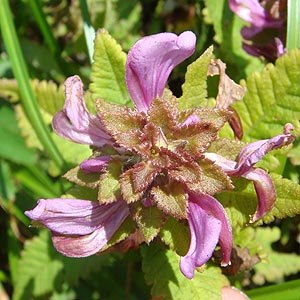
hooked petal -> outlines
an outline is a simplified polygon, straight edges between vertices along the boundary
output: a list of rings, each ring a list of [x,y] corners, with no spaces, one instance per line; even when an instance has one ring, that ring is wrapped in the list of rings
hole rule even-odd
[[[62,235],[53,232],[52,239],[55,248],[61,253],[66,256],[73,257],[86,257],[94,254],[100,251],[107,243],[123,222],[125,220],[129,213],[128,207],[123,205],[123,207],[113,211],[103,224],[99,224],[98,228],[90,234],[81,236],[74,237]],[[113,203],[115,206],[118,202]]]
[[[236,168],[236,163],[221,156],[213,153],[206,153],[205,157],[215,162],[214,163],[222,168],[224,172],[231,176],[235,176],[236,177],[241,176],[249,180],[253,181],[258,200],[257,208],[255,213],[250,217],[250,224],[258,220],[264,216],[268,212],[272,209],[275,203],[276,197],[276,193],[274,185],[272,180],[266,171],[259,168],[246,168],[245,172],[241,173],[241,171]]]
[[[254,214],[250,218],[250,224],[260,219],[268,212],[272,209],[275,203],[276,199],[276,193],[274,185],[272,180],[268,174],[264,170],[260,169],[255,169],[253,168],[242,176],[248,179],[253,181],[257,196],[258,200],[257,208]]]
[[[293,142],[295,137],[289,132],[295,128],[289,123],[284,126],[284,133],[276,136],[270,139],[262,140],[251,143],[244,147],[241,151],[238,158],[238,162],[235,170],[233,175],[237,176],[245,173],[249,170],[269,152],[274,149],[277,149]]]
[[[170,74],[174,67],[193,54],[195,48],[196,38],[194,34],[190,31],[186,31],[178,36],[172,33],[161,33],[145,37],[136,42],[129,52],[126,65],[126,81],[128,90],[136,107],[140,111],[147,112],[148,109],[151,103],[157,96],[161,97]]]
[[[219,240],[223,256],[222,265],[223,266],[230,264],[230,258],[232,246],[232,236],[231,227],[225,211],[221,204],[214,198],[208,195],[203,195],[189,194],[189,205],[188,220],[190,228],[191,240],[189,251],[185,256],[181,258],[180,267],[183,274],[190,279],[194,277],[194,269],[206,263],[212,255],[212,254]]]
[[[110,136],[107,134],[98,116],[90,114],[85,104],[85,101],[83,95],[83,84],[81,80],[78,76],[71,76],[65,82],[65,94],[66,98],[63,110],[55,114],[52,124],[54,131],[60,136],[68,140],[78,143],[91,145],[100,147],[107,143],[110,144],[111,142]]]
[[[120,201],[105,205],[101,205],[97,202],[73,199],[55,198],[57,199],[47,199],[49,200],[40,199],[37,206],[33,210],[25,212],[25,215],[35,221],[38,221],[54,232],[64,235],[86,235],[91,233],[96,230],[99,226],[103,226],[109,220],[118,212],[128,213],[128,208],[124,201]]]

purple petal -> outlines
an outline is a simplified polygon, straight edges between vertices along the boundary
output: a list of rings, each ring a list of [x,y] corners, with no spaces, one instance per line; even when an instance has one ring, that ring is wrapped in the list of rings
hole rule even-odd
[[[91,158],[93,159],[88,159],[84,161],[80,164],[80,169],[87,173],[100,172],[107,166],[109,161],[111,158],[111,156],[100,156],[102,157]]]
[[[83,96],[83,84],[81,80],[78,76],[71,76],[65,82],[65,93],[66,97],[63,110],[55,114],[52,124],[55,132],[60,136],[68,140],[78,143],[91,145],[100,147],[107,143],[111,143],[110,137],[106,132],[98,116],[90,114],[85,104]]]
[[[243,175],[246,179],[254,181],[254,185],[258,199],[258,202],[256,211],[250,218],[250,224],[260,219],[268,212],[272,209],[275,203],[276,197],[276,193],[274,185],[272,180],[268,174],[264,170],[260,169],[254,169],[254,168],[249,171]]]
[[[88,235],[73,237],[61,235],[53,233],[52,239],[54,246],[58,251],[64,255],[71,257],[84,257],[92,255],[100,251],[107,243],[123,222],[129,214],[128,206],[121,205],[123,206],[115,210],[111,213],[109,218],[103,224],[99,224],[98,228],[90,234]],[[118,203],[117,201],[114,205]]]
[[[242,19],[247,22],[258,27],[269,28],[278,28],[282,25],[282,21],[274,19],[273,17],[268,14],[268,13],[262,6],[258,0],[229,0],[229,5],[230,9]]]
[[[280,148],[293,142],[295,137],[290,133],[290,130],[293,130],[293,126],[290,124],[285,124],[285,133],[274,137],[270,139],[262,140],[251,143],[244,147],[241,151],[238,158],[238,162],[235,170],[233,175],[242,175],[249,170],[271,150]]]
[[[268,173],[261,169],[257,168],[257,169],[253,168],[247,169],[247,171],[243,173],[236,168],[236,163],[221,156],[213,153],[206,153],[205,157],[213,161],[217,165],[221,167],[228,175],[237,177],[241,176],[249,180],[253,181],[257,196],[258,200],[257,208],[255,213],[250,217],[250,224],[258,220],[264,216],[268,212],[272,209],[275,203],[276,198],[276,194],[275,190],[274,185]]]
[[[126,81],[128,90],[136,107],[140,111],[147,112],[152,100],[158,96],[162,96],[166,84],[169,76],[174,67],[194,53],[196,38],[193,32],[187,31],[178,36],[172,33],[162,33],[142,38],[133,46],[129,52],[126,65]]]
[[[33,220],[38,221],[54,232],[61,234],[72,235],[84,235],[89,234],[96,230],[100,226],[104,224],[115,214],[119,211],[128,213],[128,208],[124,201],[119,201],[111,204],[101,205],[97,202],[85,200],[69,199],[59,198],[57,199],[47,199],[49,200],[40,199],[37,206],[33,210],[24,212],[26,213],[24,214]]]
[[[274,38],[275,42],[276,50],[277,57],[279,57],[286,53],[286,50],[284,46],[282,41],[278,38],[276,38],[278,37]]]
[[[225,211],[221,204],[214,198],[208,195],[203,195],[189,194],[189,205],[188,220],[190,228],[191,238],[191,242],[189,250],[185,256],[181,258],[180,267],[183,274],[190,279],[194,277],[194,269],[206,263],[212,255],[217,243],[219,242],[223,255],[222,266],[227,266],[230,262],[230,258],[232,246],[232,236],[231,227]]]

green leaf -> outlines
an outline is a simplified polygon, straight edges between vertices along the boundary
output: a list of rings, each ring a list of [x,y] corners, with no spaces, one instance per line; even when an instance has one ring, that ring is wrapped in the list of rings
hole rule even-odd
[[[208,103],[207,96],[207,72],[210,61],[213,57],[212,50],[214,49],[210,46],[198,59],[188,66],[187,71],[185,77],[185,81],[182,87],[182,95],[179,99],[179,105],[181,110],[202,106],[202,107],[206,107]]]
[[[132,211],[133,217],[135,220],[142,234],[145,241],[145,242],[149,244],[158,234],[162,226],[163,222],[163,215],[162,211],[157,208],[156,206],[148,207],[149,208],[144,207],[141,203],[137,203],[132,206]]]
[[[76,167],[68,171],[63,177],[70,181],[71,182],[78,184],[78,185],[88,187],[92,189],[96,189],[99,185],[100,175],[99,173],[87,173],[81,170],[79,166]]]
[[[148,246],[142,247],[142,254],[143,260],[142,267],[145,274],[145,278],[147,283],[152,285],[151,294],[153,299],[170,300],[168,299],[177,300],[204,299],[217,300],[221,300],[221,288],[224,286],[229,284],[226,277],[221,274],[220,268],[211,266],[206,268],[203,273],[195,272],[195,277],[190,281],[181,274],[179,267],[180,258],[174,251],[165,249],[160,245],[153,243]]]
[[[39,105],[48,113],[52,115],[58,111],[62,109],[64,101],[64,89],[63,85],[59,85],[59,86],[55,83],[51,81],[39,80],[31,80],[30,83],[33,90],[36,96]],[[0,93],[1,97],[2,97],[8,101],[13,103],[19,101],[21,97],[20,94],[19,87],[16,80],[12,79],[0,79]]]
[[[13,300],[31,299],[33,296],[38,297],[62,288],[63,283],[76,284],[80,278],[84,278],[88,277],[91,271],[99,270],[101,266],[109,264],[111,261],[108,256],[95,256],[87,258],[74,259],[65,257],[55,251],[52,245],[49,232],[45,230],[41,230],[40,235],[26,242],[18,267],[18,279],[14,287],[14,291]]]
[[[90,90],[92,93],[94,99],[100,98],[113,103],[126,105],[130,101],[125,82],[125,69],[126,55],[122,50],[120,45],[110,36],[108,32],[102,29],[97,32],[95,40],[94,59],[94,63],[92,66]]]
[[[181,222],[179,222],[174,218],[169,216],[159,234],[162,240],[170,249],[174,250],[178,254],[183,256],[187,253],[190,243],[190,232],[188,227],[185,223]]]
[[[106,172],[100,176],[98,199],[100,203],[111,203],[117,201],[118,199],[121,195],[119,179],[120,175],[122,174],[122,170],[123,164],[120,160],[116,159],[112,159],[109,163],[106,169]]]
[[[255,274],[253,277],[253,281],[257,284],[261,285],[265,283],[265,281],[272,282],[276,282],[284,280],[284,277],[287,276],[298,273],[300,270],[300,256],[295,253],[283,253],[277,252],[272,249],[272,244],[280,239],[281,233],[279,227],[266,228],[256,228],[256,238],[264,247],[268,254],[266,261],[255,266]]]
[[[298,130],[300,123],[299,124],[300,102],[300,89],[299,85],[300,71],[300,49],[294,49],[277,60],[275,65],[269,64],[260,72],[255,72],[248,77],[246,83],[247,91],[242,101],[237,102],[233,105],[239,114],[241,118],[243,126],[245,140],[250,141],[267,138],[280,134],[283,130],[284,123],[292,123]]]
[[[157,204],[158,208],[165,212],[167,214],[179,219],[187,219],[187,195],[184,189],[184,186],[178,182],[170,182],[169,185],[164,186],[160,187],[158,186],[152,188],[150,193],[153,197],[154,200]]]

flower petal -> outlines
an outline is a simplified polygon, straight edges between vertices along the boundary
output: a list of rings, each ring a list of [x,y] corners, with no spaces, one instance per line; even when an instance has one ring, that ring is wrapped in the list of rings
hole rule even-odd
[[[84,235],[89,234],[96,230],[100,226],[104,224],[118,212],[128,213],[128,208],[124,201],[119,201],[111,204],[101,205],[97,202],[85,200],[69,199],[62,199],[58,198],[56,199],[47,199],[49,200],[40,199],[37,206],[33,210],[25,212],[25,215],[35,221],[38,221],[54,232],[61,234],[72,235]]]
[[[142,38],[129,50],[126,66],[126,81],[128,90],[138,111],[148,112],[147,111],[151,103],[157,96],[161,97],[169,76],[174,67],[194,53],[196,38],[193,32],[187,31],[178,36],[172,33],[162,33]]]
[[[275,190],[274,185],[268,173],[261,169],[257,168],[258,169],[252,168],[248,169],[243,173],[236,168],[236,163],[221,156],[213,153],[206,153],[205,157],[215,162],[214,163],[222,168],[224,172],[231,176],[237,177],[241,176],[249,180],[253,181],[257,196],[258,200],[257,208],[255,213],[250,217],[250,224],[258,220],[264,216],[268,212],[272,209],[275,203],[276,198],[276,194]]]
[[[66,97],[63,110],[54,115],[52,124],[54,130],[59,136],[77,143],[91,145],[100,147],[107,143],[111,143],[110,137],[106,132],[98,116],[90,114],[85,104],[83,96],[83,84],[81,80],[78,76],[71,76],[65,82],[65,93]]]
[[[293,130],[293,126],[289,123],[285,125],[285,132],[270,139],[262,140],[251,143],[244,147],[241,151],[238,158],[238,162],[236,168],[233,175],[242,175],[252,168],[256,163],[260,160],[269,152],[274,149],[277,149],[293,142],[295,137],[290,133],[290,130]]]
[[[218,241],[222,226],[221,221],[209,214],[196,203],[194,202],[189,202],[189,206],[188,221],[190,229],[191,239],[190,246],[188,252],[185,256],[181,258],[180,263],[180,270],[188,279],[192,279],[194,276],[194,272],[195,268],[199,267],[204,264],[210,259]]]
[[[61,253],[66,256],[73,257],[86,257],[94,254],[100,251],[107,243],[123,222],[129,214],[129,211],[127,207],[123,206],[123,207],[115,210],[111,213],[109,218],[94,231],[88,235],[73,237],[61,235],[53,232],[52,240],[55,248]],[[117,201],[114,205],[118,203]]]
[[[282,21],[274,19],[262,6],[258,0],[229,0],[229,5],[230,9],[242,19],[247,22],[258,27],[269,28],[277,28],[282,26]]]
[[[87,173],[100,172],[106,167],[108,163],[111,158],[111,156],[101,156],[99,157],[88,159],[84,161],[80,164],[80,169]]]
[[[211,196],[207,195],[189,194],[189,205],[188,220],[190,228],[191,238],[191,242],[189,250],[187,254],[181,258],[180,267],[183,274],[190,279],[194,277],[194,269],[206,263],[212,255],[217,243],[219,242],[223,256],[221,266],[227,266],[230,262],[231,251],[233,242],[231,226],[228,219],[225,211],[221,204],[216,199]]]
[[[276,199],[276,193],[274,185],[272,180],[268,174],[264,170],[260,169],[253,169],[242,175],[247,179],[253,181],[256,192],[258,198],[258,202],[256,211],[250,218],[250,224],[260,219],[268,212],[272,209],[275,203]]]

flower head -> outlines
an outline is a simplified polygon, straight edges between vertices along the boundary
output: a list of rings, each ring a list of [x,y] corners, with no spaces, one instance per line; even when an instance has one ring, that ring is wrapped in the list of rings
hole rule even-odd
[[[244,50],[251,55],[256,56],[263,56],[269,61],[273,62],[280,56],[286,52],[284,48],[286,37],[286,9],[287,3],[286,1],[272,0],[263,1],[259,0],[229,0],[229,8],[242,19],[250,24],[250,27],[243,27],[241,33],[244,40],[243,45]]]
[[[255,220],[263,216],[272,206],[274,202],[272,194],[274,187],[268,181],[261,183],[261,177],[269,178],[263,170],[254,169],[253,165],[269,151],[292,141],[292,136],[288,130],[282,135],[266,141],[261,141],[254,145],[250,144],[241,151],[237,163],[216,154],[207,151],[218,138],[218,132],[233,114],[227,107],[203,108],[196,107],[185,111],[180,110],[177,99],[170,95],[162,96],[169,75],[174,67],[193,53],[195,45],[195,35],[191,32],[185,32],[178,36],[171,33],[163,33],[141,39],[130,49],[126,66],[126,79],[128,90],[135,105],[133,108],[111,104],[101,99],[96,101],[97,115],[90,114],[86,107],[83,97],[83,86],[78,76],[69,77],[66,82],[66,100],[63,110],[55,115],[53,122],[53,128],[58,135],[75,142],[93,145],[93,156],[65,175],[69,179],[80,185],[98,190],[98,202],[73,199],[56,199],[40,200],[36,208],[26,213],[30,218],[41,223],[52,231],[54,246],[64,255],[76,257],[91,255],[102,250],[116,231],[127,218],[135,220],[138,239],[134,239],[138,244],[142,241],[149,243],[158,235],[167,217],[177,219],[184,226],[189,226],[191,237],[189,250],[180,262],[180,269],[187,278],[193,278],[195,268],[206,263],[212,255],[218,242],[223,255],[222,266],[229,265],[232,245],[231,227],[224,209],[213,196],[217,193],[234,188],[230,178],[242,176],[254,182],[260,203],[255,216]]]

